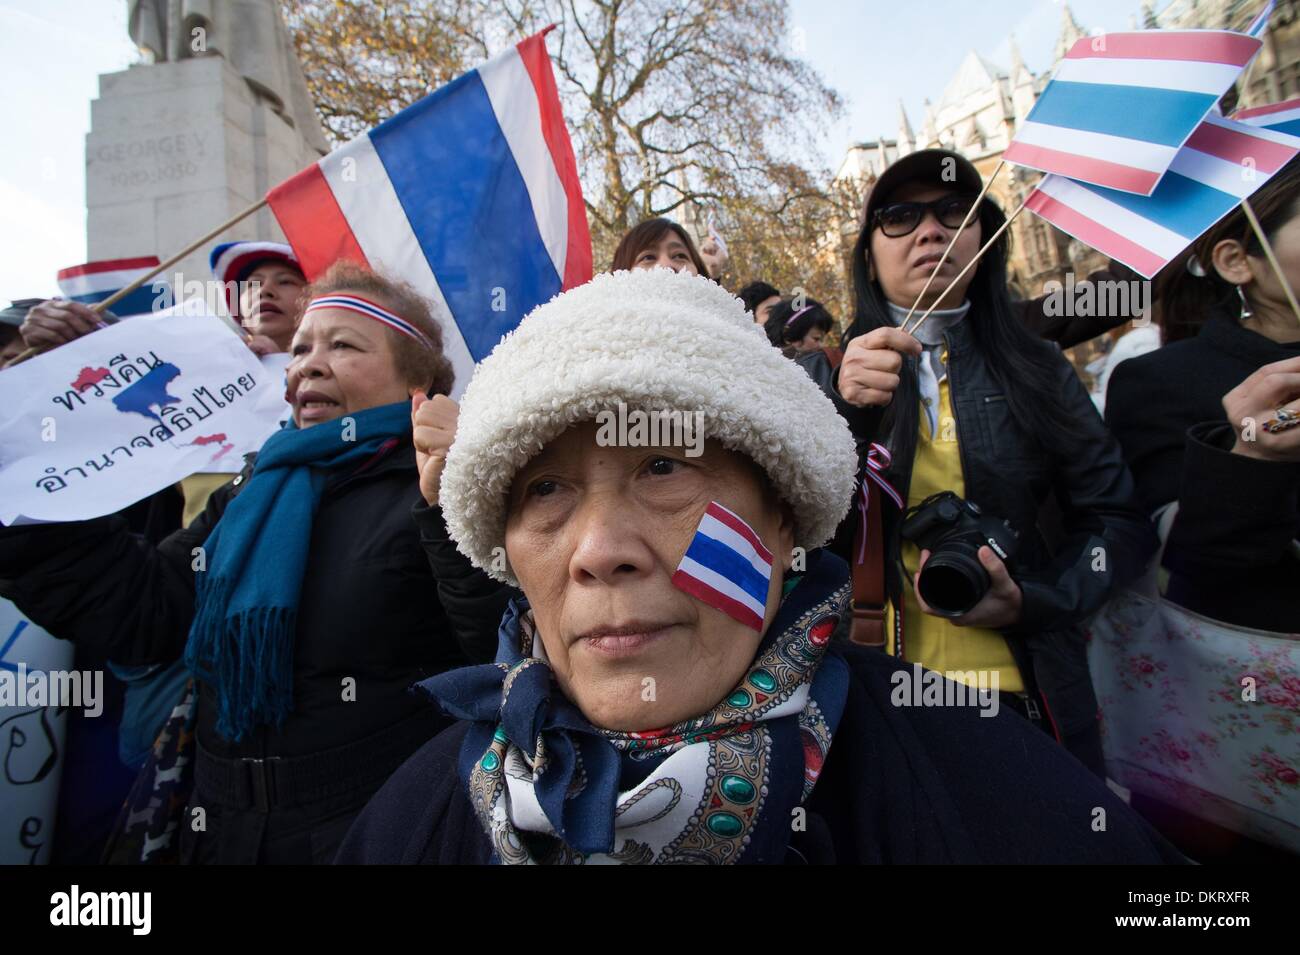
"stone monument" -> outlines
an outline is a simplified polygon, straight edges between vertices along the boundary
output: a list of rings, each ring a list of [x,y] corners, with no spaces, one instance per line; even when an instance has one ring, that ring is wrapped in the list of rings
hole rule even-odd
[[[289,35],[274,0],[130,0],[129,30],[145,61],[123,71],[101,75],[86,146],[87,255],[91,261],[156,254],[162,260],[264,196],[267,190],[319,158],[329,148],[317,119]],[[213,242],[241,239],[284,240],[269,208],[263,208]],[[210,276],[206,247],[183,259],[167,276],[206,281]]]

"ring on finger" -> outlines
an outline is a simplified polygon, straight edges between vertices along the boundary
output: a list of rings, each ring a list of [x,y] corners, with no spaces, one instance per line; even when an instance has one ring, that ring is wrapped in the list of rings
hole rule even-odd
[[[1262,425],[1263,430],[1269,433],[1279,433],[1300,426],[1300,410],[1282,407],[1276,410],[1275,417],[1271,418]]]

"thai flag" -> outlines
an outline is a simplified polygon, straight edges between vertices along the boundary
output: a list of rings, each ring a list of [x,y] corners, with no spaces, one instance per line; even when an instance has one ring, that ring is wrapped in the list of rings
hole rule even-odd
[[[1275,7],[1275,0],[1270,0],[1265,6],[1246,28],[1245,33],[1250,36],[1255,37],[1260,37],[1266,30]]]
[[[672,578],[673,585],[757,631],[762,630],[773,565],[773,556],[750,526],[736,514],[716,502],[711,502],[701,520],[696,533]]]
[[[1300,98],[1273,104],[1236,111],[1231,117],[1235,120],[1253,126],[1295,136],[1300,136]]]
[[[1262,44],[1259,39],[1227,31],[1142,31],[1081,38],[1070,50],[1003,155],[1006,160],[1097,185],[1143,195],[1151,194],[1183,145]]]
[[[88,305],[101,301],[125,287],[156,267],[160,261],[155,255],[132,258],[96,261],[62,269],[57,272],[58,286],[63,297]],[[172,291],[164,276],[160,275],[112,305],[109,309],[115,316],[126,317],[150,313],[156,309],[172,307]]]
[[[410,283],[451,320],[443,321],[444,349],[456,372],[455,397],[466,387],[474,366],[534,307],[592,277],[592,250],[575,157],[565,124],[544,38],[547,28],[448,84],[315,163],[267,194],[270,205],[310,280],[341,257],[361,262]]]
[[[1052,174],[1044,178],[1027,200],[1026,207],[1064,231],[1149,278],[1184,251],[1197,238],[1259,188],[1300,151],[1300,139],[1217,116],[1209,116],[1179,152],[1153,195],[1146,197],[1085,184]]]

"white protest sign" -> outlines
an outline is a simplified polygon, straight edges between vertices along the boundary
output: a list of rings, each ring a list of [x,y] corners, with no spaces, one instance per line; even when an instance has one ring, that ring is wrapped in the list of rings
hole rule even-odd
[[[46,699],[32,704],[25,700],[7,700],[0,693],[0,865],[49,863],[56,816],[59,786],[64,763],[64,742],[68,713],[66,708]],[[74,644],[56,639],[27,619],[9,600],[0,599],[0,680],[13,680],[25,670],[27,676],[72,669],[74,656]]]
[[[255,451],[278,427],[283,408],[283,372],[266,369],[235,333],[210,313],[194,314],[193,302],[107,327],[0,373],[0,522],[82,520],[113,513],[195,472],[238,472],[244,452]]]
[[[261,357],[260,361],[265,371],[266,387],[258,389],[255,408],[258,415],[267,419],[276,421],[280,427],[291,418],[292,406],[285,400],[286,386],[286,373],[291,357],[288,353],[273,353]],[[234,471],[242,470],[243,460],[238,460]],[[249,452],[257,448],[249,448]]]

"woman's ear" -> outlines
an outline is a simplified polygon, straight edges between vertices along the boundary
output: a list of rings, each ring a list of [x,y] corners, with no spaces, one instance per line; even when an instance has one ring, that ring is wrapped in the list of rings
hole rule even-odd
[[[1244,285],[1254,280],[1254,275],[1250,267],[1249,257],[1243,244],[1238,239],[1226,239],[1216,244],[1211,251],[1211,264],[1220,277],[1230,284],[1237,286]]]

